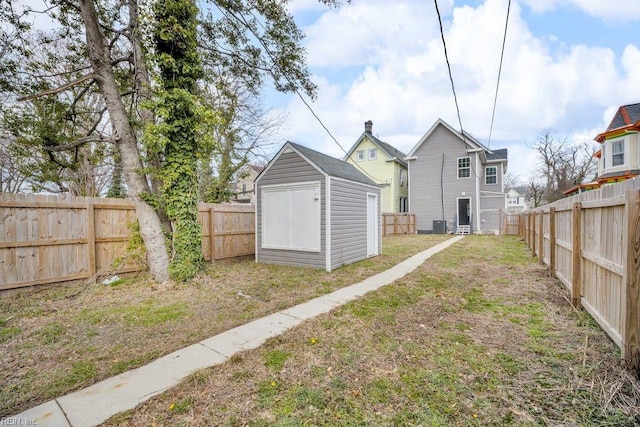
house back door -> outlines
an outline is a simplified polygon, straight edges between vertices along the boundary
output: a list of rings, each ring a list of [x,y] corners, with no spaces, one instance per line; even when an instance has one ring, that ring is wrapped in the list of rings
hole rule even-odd
[[[470,225],[470,220],[471,206],[469,198],[458,198],[458,225]]]

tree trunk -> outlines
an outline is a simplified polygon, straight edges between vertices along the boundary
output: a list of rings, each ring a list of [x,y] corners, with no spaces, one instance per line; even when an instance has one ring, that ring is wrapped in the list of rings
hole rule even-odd
[[[140,29],[138,0],[129,0],[129,22],[131,27],[130,34],[130,41],[132,45],[135,89],[137,98],[137,113],[143,129],[146,124],[154,123],[154,114],[145,106],[139,103],[146,102],[151,99],[151,80],[145,59],[141,42],[142,35]],[[151,192],[157,196],[161,196],[161,183],[157,176],[156,176],[161,167],[161,163],[160,155],[156,153],[146,153],[147,161],[147,165],[151,166],[157,173],[151,173],[149,179]],[[158,208],[157,213],[164,228],[171,235],[173,231],[172,225],[164,209]]]
[[[79,6],[85,28],[89,57],[95,76],[96,81],[105,100],[109,115],[114,131],[114,139],[122,160],[123,173],[128,187],[128,193],[135,206],[141,234],[145,246],[151,277],[158,282],[163,282],[169,279],[168,270],[169,260],[164,236],[160,219],[155,210],[142,199],[143,193],[150,193],[149,185],[146,179],[140,172],[143,168],[138,149],[135,132],[130,122],[127,111],[119,92],[119,88],[115,78],[107,42],[99,26],[97,14],[93,0],[79,0]]]

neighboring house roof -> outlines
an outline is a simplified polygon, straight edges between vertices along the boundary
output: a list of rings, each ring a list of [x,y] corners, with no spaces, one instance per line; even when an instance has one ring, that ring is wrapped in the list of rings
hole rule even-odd
[[[570,196],[572,195],[581,193],[586,191],[600,188],[600,184],[597,182],[592,182],[588,183],[584,183],[576,185],[562,192],[566,196]]]
[[[512,190],[519,194],[524,195],[526,195],[527,189],[527,187],[523,186],[517,186],[515,187],[511,187],[505,190],[507,193]]]
[[[247,166],[255,171],[257,175],[258,174],[260,173],[265,169],[263,168],[265,167],[256,165],[248,164],[247,165]]]
[[[319,169],[327,175],[348,180],[378,187],[378,185],[370,178],[361,172],[354,166],[342,160],[332,157],[309,148],[292,142],[287,142],[274,158],[278,157],[288,146],[311,162]],[[269,166],[260,173],[260,175],[266,171]],[[260,177],[258,175],[256,182]]]
[[[632,130],[640,131],[640,103],[632,104],[620,106],[617,111],[605,132],[598,134],[595,138],[596,141],[601,142],[610,137],[616,136],[625,132],[625,131]]]
[[[405,159],[406,154],[387,143],[379,139],[372,134],[372,128],[373,122],[370,120],[365,123],[365,132],[360,136],[356,142],[350,149],[344,159],[349,158],[360,144],[365,137],[369,138],[372,142],[380,148],[388,157],[406,167],[407,163]]]
[[[413,157],[417,151],[429,138],[439,125],[441,125],[451,132],[472,149],[480,149],[484,152],[487,161],[494,162],[504,162],[508,161],[507,153],[507,149],[500,149],[492,150],[480,143],[477,139],[467,132],[459,132],[443,120],[439,118],[418,142],[410,151],[405,158],[409,160]]]

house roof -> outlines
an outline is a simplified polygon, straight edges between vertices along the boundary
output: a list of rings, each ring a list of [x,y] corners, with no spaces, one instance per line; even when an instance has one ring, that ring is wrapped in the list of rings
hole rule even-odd
[[[507,149],[500,149],[492,150],[482,144],[481,142],[466,131],[459,132],[443,120],[439,118],[411,150],[405,158],[413,157],[417,151],[438,127],[440,125],[444,127],[473,149],[479,149],[483,151],[488,161],[508,161]]]
[[[406,154],[389,144],[381,140],[373,135],[371,131],[372,121],[365,122],[365,132],[361,135],[353,146],[348,150],[345,160],[352,155],[355,150],[366,136],[368,138],[376,145],[390,158],[396,161],[406,167],[407,163],[405,159]]]
[[[309,148],[292,142],[286,142],[285,147],[288,145],[305,157],[325,173],[330,176],[344,179],[361,183],[378,187],[378,185],[370,178],[360,171],[353,165],[342,160],[332,157]]]
[[[488,151],[486,155],[487,156],[487,160],[507,160],[508,158],[508,150],[506,149],[497,149],[499,150]]]
[[[610,137],[614,137],[625,133],[625,131],[632,130],[640,131],[640,103],[631,104],[620,106],[617,111],[605,132],[600,134],[595,137],[596,141],[601,142]]]
[[[527,187],[525,186],[517,186],[506,189],[505,190],[507,193],[511,190],[513,190],[519,194],[524,195],[526,195],[527,191]]]
[[[257,174],[261,173],[264,169],[264,166],[260,166],[251,164],[247,164],[247,166],[254,170]]]

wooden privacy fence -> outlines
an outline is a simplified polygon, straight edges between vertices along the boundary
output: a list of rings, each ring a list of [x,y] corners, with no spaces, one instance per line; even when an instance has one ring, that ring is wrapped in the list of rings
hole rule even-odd
[[[549,266],[550,274],[560,280],[571,293],[572,304],[577,308],[583,307],[621,349],[624,360],[636,377],[640,377],[640,185],[639,178],[583,193],[521,214],[520,234],[541,262]]]
[[[520,233],[521,212],[516,212],[501,210],[499,220],[499,231],[501,235],[519,235]]]
[[[416,234],[416,225],[415,214],[411,213],[386,213],[382,212],[382,236],[400,234]]]
[[[134,272],[145,269],[142,260],[128,259],[116,263],[125,254],[131,231],[131,225],[135,223],[135,209],[131,201],[120,199],[92,198],[63,196],[0,194],[0,290],[30,286],[86,279],[106,274]],[[202,246],[206,261],[253,254],[255,246],[254,207],[249,205],[231,205],[199,204],[199,218],[203,227]]]

